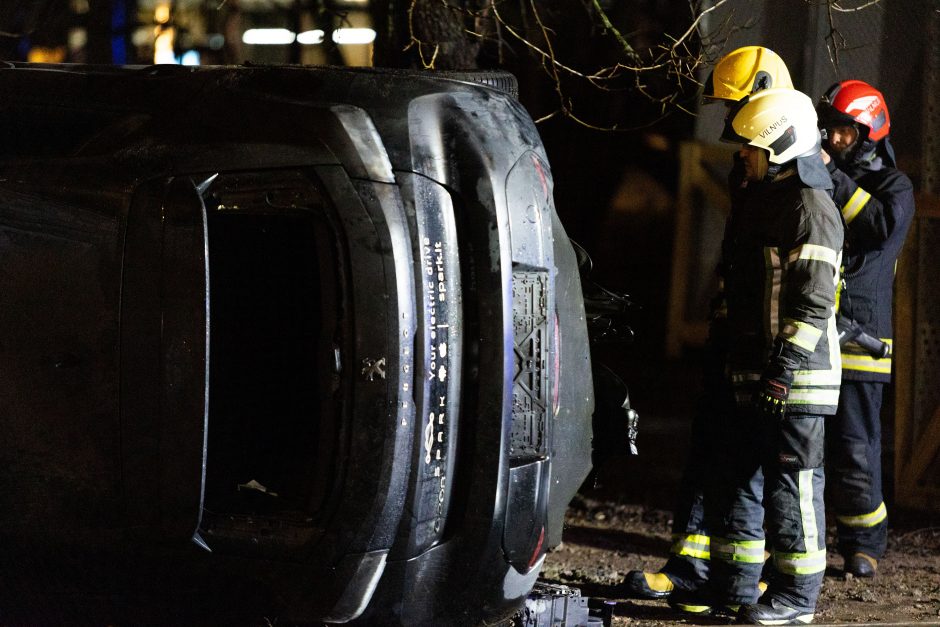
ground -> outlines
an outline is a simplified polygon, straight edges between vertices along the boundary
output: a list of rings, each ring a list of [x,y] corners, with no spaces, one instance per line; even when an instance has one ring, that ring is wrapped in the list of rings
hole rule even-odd
[[[569,509],[562,544],[547,556],[541,575],[543,580],[579,588],[583,595],[618,600],[613,625],[681,625],[695,623],[721,624],[728,621],[713,619],[688,620],[671,610],[664,602],[622,599],[616,588],[629,570],[636,569],[655,570],[662,564],[669,548],[671,518],[667,511],[629,504],[621,504],[580,496]],[[843,575],[840,556],[830,551],[829,566],[815,620],[819,624],[874,622],[884,624],[940,624],[940,527],[914,528],[920,517],[914,515],[908,523],[906,518],[892,528],[888,552],[880,564],[877,576],[872,579],[861,579]]]

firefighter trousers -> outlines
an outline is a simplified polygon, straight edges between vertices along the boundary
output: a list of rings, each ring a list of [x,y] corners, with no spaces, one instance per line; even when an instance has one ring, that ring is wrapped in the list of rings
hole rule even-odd
[[[711,534],[711,563],[707,593],[713,603],[730,605],[754,603],[758,597],[758,585],[763,567],[765,547],[773,555],[765,601],[773,598],[790,607],[810,613],[814,610],[826,569],[823,456],[825,420],[823,416],[794,414],[779,420],[750,409],[740,409],[718,425],[720,437],[705,485],[704,517]]]
[[[837,414],[827,418],[826,433],[826,454],[831,502],[836,515],[838,535],[838,550],[846,558],[860,551],[879,560],[884,555],[887,539],[887,515],[882,492],[881,439],[881,409],[885,383],[879,382],[843,380]]]

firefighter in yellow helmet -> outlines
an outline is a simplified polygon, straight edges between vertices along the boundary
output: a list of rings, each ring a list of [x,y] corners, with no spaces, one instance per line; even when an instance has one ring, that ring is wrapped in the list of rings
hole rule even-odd
[[[715,415],[727,411],[732,402],[732,392],[723,374],[726,360],[727,335],[724,303],[721,291],[712,306],[704,369],[704,393],[692,423],[689,460],[684,471],[673,516],[673,539],[669,559],[658,572],[634,570],[629,572],[620,589],[625,596],[644,599],[667,599],[676,591],[694,592],[703,586],[708,577],[710,562],[710,536],[704,522],[702,481],[707,473],[707,453],[713,446],[714,430],[710,427]],[[703,95],[706,103],[723,103],[730,108],[746,97],[767,89],[793,89],[790,75],[782,58],[772,50],[761,46],[745,46],[732,51],[720,59],[706,80]],[[737,153],[729,178],[729,192],[733,199],[740,192],[745,176],[745,164]],[[710,607],[681,603],[676,606],[685,611],[698,612],[710,611]]]
[[[706,525],[711,535],[709,580],[699,596],[708,607],[738,608],[738,622],[769,625],[802,624],[812,622],[826,567],[823,452],[825,419],[837,412],[841,374],[834,302],[844,237],[843,220],[831,197],[832,182],[823,162],[815,109],[809,97],[793,89],[769,89],[744,99],[730,110],[722,140],[739,143],[745,171],[743,188],[733,201],[723,240],[720,270],[724,279],[727,310],[727,379],[735,396],[731,411],[718,415],[710,427],[715,433],[704,484]],[[764,565],[765,527],[772,568],[768,589],[761,595],[757,587]]]

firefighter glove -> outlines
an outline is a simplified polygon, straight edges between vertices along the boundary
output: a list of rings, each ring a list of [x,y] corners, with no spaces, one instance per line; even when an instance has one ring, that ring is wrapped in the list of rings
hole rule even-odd
[[[758,410],[767,415],[782,419],[786,412],[787,401],[794,378],[794,373],[805,360],[807,353],[790,342],[777,338],[774,344],[769,362],[761,376],[759,392],[757,396],[757,403]]]
[[[793,379],[793,371],[772,363],[765,371],[761,378],[760,387],[757,397],[757,407],[760,412],[768,416],[776,418],[783,418],[786,412],[786,407]]]

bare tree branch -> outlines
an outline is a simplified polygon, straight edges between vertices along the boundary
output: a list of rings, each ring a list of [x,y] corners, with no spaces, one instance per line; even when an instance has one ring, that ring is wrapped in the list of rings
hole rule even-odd
[[[827,17],[829,27],[829,31],[824,38],[831,63],[837,71],[839,67],[839,52],[845,45],[845,40],[843,35],[836,29],[833,14],[833,3],[827,1],[826,5]]]
[[[673,50],[680,43],[686,40],[698,26],[704,16],[716,9],[727,2],[727,0],[719,0],[717,3],[702,11],[697,15],[688,29],[673,45]]]
[[[639,61],[639,56],[630,44],[626,40],[617,28],[611,22],[606,13],[601,6],[599,0],[593,0],[593,6],[606,29],[613,33],[615,37],[620,44],[627,56],[638,61]]]
[[[872,6],[880,3],[882,0],[869,0],[865,3],[860,6],[852,8],[845,8],[841,6],[838,1],[833,1],[830,6],[835,10],[839,12],[855,12],[863,10]]]
[[[493,14],[505,30],[521,43],[537,54],[544,60],[549,61],[552,65],[556,65],[561,69],[573,75],[585,78],[584,74],[557,61],[552,54],[543,50],[539,47],[531,42],[524,36],[511,27],[507,22],[502,19],[494,2],[493,6]]]

